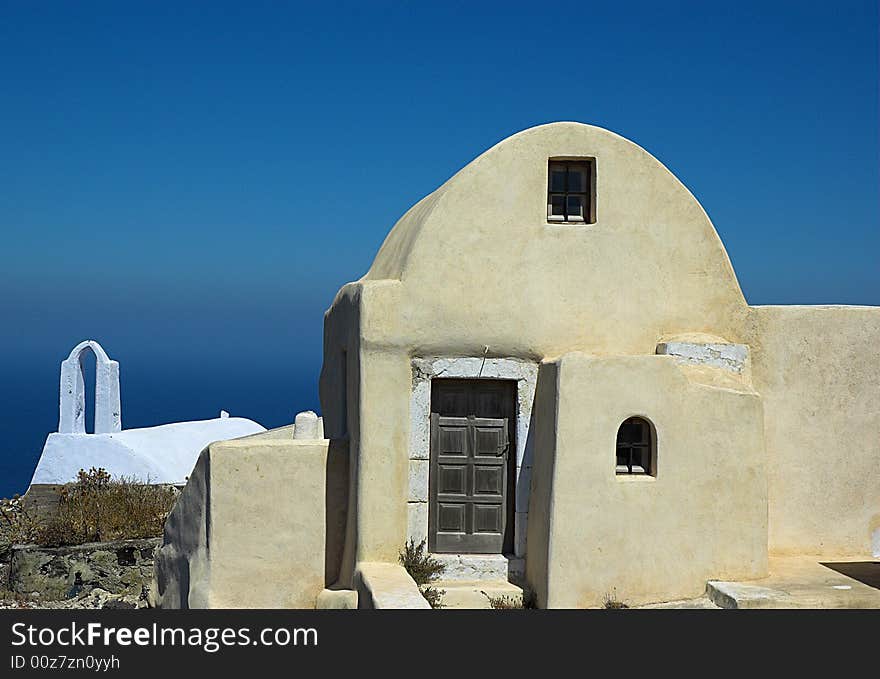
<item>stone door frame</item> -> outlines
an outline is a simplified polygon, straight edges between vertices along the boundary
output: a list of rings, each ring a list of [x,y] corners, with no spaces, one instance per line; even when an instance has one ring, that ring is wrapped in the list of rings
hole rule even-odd
[[[430,453],[430,415],[431,379],[438,378],[514,380],[517,384],[516,425],[516,449],[514,515],[514,557],[524,557],[526,553],[526,535],[533,452],[529,430],[539,363],[513,358],[454,357],[418,357],[412,359],[412,387],[410,404],[409,480],[407,501],[408,521],[408,537],[418,542],[428,537],[428,516]]]

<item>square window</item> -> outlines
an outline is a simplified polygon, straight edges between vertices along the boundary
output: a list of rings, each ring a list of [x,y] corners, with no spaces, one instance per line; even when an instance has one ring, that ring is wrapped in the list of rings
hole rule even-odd
[[[547,215],[548,221],[561,222],[595,222],[593,173],[595,169],[593,160],[551,160],[548,164],[548,186]]]

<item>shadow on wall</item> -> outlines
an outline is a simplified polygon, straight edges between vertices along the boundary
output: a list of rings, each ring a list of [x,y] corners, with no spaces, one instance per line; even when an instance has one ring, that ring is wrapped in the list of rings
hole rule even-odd
[[[523,449],[523,458],[521,463],[522,473],[515,487],[515,507],[517,513],[528,512],[531,494],[531,481],[535,456],[536,436],[537,427],[536,422],[537,409],[541,405],[538,401],[538,383],[541,379],[540,368],[536,380],[535,393],[529,418],[528,432]],[[527,526],[522,526],[523,531],[527,530]]]
[[[345,542],[349,489],[348,490],[349,475],[348,439],[332,439],[329,444],[326,463],[325,484],[325,586],[330,587],[338,582],[341,570]]]
[[[161,544],[155,554],[154,581],[151,593],[151,601],[150,606],[154,608],[159,607],[167,609],[179,609],[186,610],[190,609],[189,601],[190,591],[190,565],[189,560],[186,556],[166,548]],[[161,567],[159,563],[160,558],[162,560]]]

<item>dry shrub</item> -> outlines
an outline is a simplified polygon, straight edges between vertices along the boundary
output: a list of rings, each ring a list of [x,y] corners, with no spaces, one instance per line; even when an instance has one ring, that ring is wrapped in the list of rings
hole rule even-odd
[[[156,537],[161,535],[165,519],[171,510],[177,493],[172,487],[146,484],[127,477],[112,478],[104,468],[92,468],[87,472],[80,469],[76,482],[65,485],[60,492],[57,511],[45,518],[40,518],[24,509],[16,513],[11,533],[16,543],[34,543],[45,546],[58,546],[117,540]],[[4,513],[4,517],[9,523],[11,518]]]
[[[426,551],[426,544],[424,539],[418,545],[411,539],[404,545],[404,550],[399,553],[399,561],[418,586],[424,598],[428,601],[432,608],[442,608],[441,600],[445,591],[434,588],[429,585],[438,579],[445,569],[445,565],[430,556]]]
[[[11,500],[4,499],[0,501],[0,548],[0,562],[4,562],[7,556],[6,552],[11,544],[23,544],[35,542],[41,523],[38,513],[28,511],[21,497],[16,494]]]
[[[528,589],[524,589],[521,598],[508,595],[493,596],[481,590],[482,594],[487,597],[491,608],[495,610],[506,610],[533,609],[537,608],[536,600],[532,591]]]
[[[616,592],[607,592],[603,598],[603,609],[626,609],[630,607],[624,601],[616,599]]]
[[[426,585],[438,579],[445,569],[445,565],[432,557],[425,551],[426,543],[423,539],[418,545],[411,538],[405,545],[403,550],[399,555],[399,560],[401,564],[418,585]]]

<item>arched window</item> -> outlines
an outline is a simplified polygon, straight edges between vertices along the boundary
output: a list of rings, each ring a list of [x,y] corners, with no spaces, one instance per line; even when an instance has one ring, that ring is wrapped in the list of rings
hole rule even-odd
[[[653,425],[646,419],[639,417],[632,417],[625,420],[618,429],[616,444],[616,471],[618,475],[625,474],[656,475],[656,443]]]

